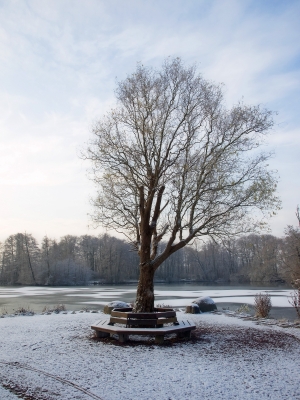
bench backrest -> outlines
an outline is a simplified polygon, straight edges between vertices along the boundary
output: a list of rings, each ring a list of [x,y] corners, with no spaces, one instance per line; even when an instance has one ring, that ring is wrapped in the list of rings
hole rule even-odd
[[[143,319],[156,320],[160,318],[172,318],[176,317],[176,313],[174,310],[170,311],[161,312],[147,313],[136,313],[130,312],[132,309],[128,312],[129,311],[125,311],[127,309],[113,309],[111,313],[111,317],[116,317],[130,319]],[[121,310],[125,310],[123,311],[119,311]]]

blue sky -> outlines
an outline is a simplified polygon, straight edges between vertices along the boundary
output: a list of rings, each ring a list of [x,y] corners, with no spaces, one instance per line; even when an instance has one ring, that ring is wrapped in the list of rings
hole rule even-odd
[[[77,156],[89,138],[91,125],[113,105],[115,82],[134,70],[137,62],[158,68],[166,57],[180,56],[187,64],[197,63],[198,69],[205,78],[224,83],[228,107],[241,99],[247,104],[260,104],[277,112],[275,128],[269,137],[268,148],[276,152],[269,166],[278,170],[280,180],[278,189],[283,208],[270,222],[272,233],[281,237],[287,224],[296,224],[295,209],[300,200],[300,177],[299,173],[300,123],[299,103],[300,93],[300,1],[194,0],[105,1],[97,0],[0,0],[0,194],[0,242],[13,233],[28,231],[40,240],[45,234],[58,238],[66,234],[98,234],[102,229],[91,229],[88,214],[92,211],[89,201],[95,190],[86,175],[87,164]]]

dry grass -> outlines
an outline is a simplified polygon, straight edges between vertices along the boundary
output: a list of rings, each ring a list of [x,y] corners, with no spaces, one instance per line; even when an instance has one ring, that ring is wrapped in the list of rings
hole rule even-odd
[[[2,307],[0,313],[0,315],[4,315],[3,316],[8,314],[8,312],[6,308],[4,307]]]
[[[18,309],[14,310],[14,314],[17,315],[34,315],[34,311],[31,309],[29,305],[27,307],[23,307],[23,306],[18,307]]]
[[[256,312],[255,316],[259,318],[267,318],[270,312],[272,307],[271,298],[269,294],[267,294],[259,293],[255,295],[254,304],[255,312]]]
[[[250,311],[250,307],[246,304],[244,304],[240,306],[236,311],[238,313],[244,313],[249,314],[251,310]]]
[[[53,312],[58,314],[59,312],[66,311],[66,308],[64,304],[58,304],[51,307],[45,306],[42,312],[45,313],[49,312]]]
[[[300,319],[300,288],[298,289],[296,289],[293,293],[292,291],[291,296],[289,300],[288,300],[291,305],[293,306],[297,314],[299,319]]]

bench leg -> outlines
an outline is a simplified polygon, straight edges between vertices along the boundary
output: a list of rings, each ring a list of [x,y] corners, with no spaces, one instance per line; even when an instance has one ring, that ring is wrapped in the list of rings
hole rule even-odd
[[[155,338],[155,343],[158,344],[163,344],[164,342],[164,336],[162,335],[156,335]]]
[[[178,338],[183,338],[190,339],[191,337],[191,331],[188,331],[184,332],[179,332],[177,335]]]
[[[101,338],[109,337],[110,335],[109,333],[101,331],[95,330],[95,333],[96,337]]]
[[[118,334],[119,338],[119,342],[124,343],[128,340],[128,335],[126,334]]]

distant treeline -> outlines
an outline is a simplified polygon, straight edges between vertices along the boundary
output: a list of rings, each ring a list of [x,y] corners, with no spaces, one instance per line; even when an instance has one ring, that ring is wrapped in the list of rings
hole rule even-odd
[[[69,235],[63,237],[58,241],[45,237],[40,245],[31,234],[18,233],[10,236],[0,246],[0,285],[84,285],[93,280],[98,282],[109,283],[123,283],[137,280],[139,272],[139,260],[137,255],[131,248],[129,244],[115,237],[104,234],[97,237],[87,235],[78,237]],[[156,280],[164,281],[170,283],[185,280],[208,282],[235,282],[239,283],[256,282],[274,282],[283,281],[290,282],[298,277],[300,269],[300,230],[289,227],[284,238],[280,238],[270,235],[249,235],[220,245],[210,241],[204,244],[186,247],[169,258],[156,272]]]

